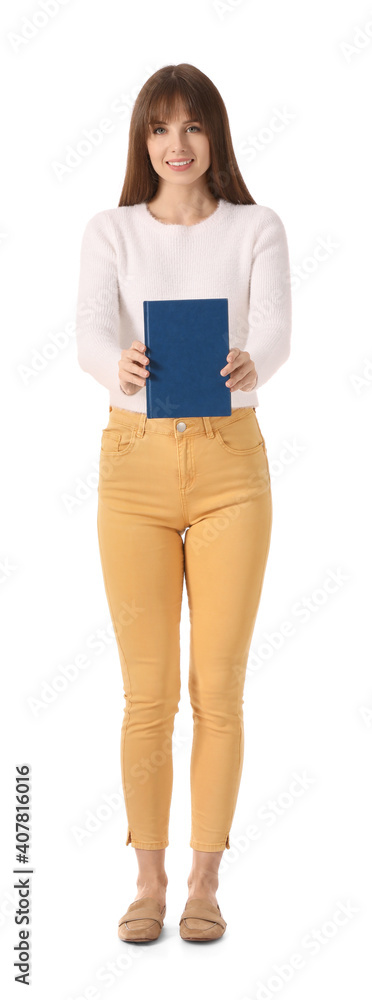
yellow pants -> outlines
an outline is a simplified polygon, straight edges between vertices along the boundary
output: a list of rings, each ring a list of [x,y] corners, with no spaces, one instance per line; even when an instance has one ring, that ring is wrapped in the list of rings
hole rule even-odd
[[[148,419],[146,415],[110,406],[108,424],[102,432],[99,473],[97,527],[104,584],[122,670],[125,705],[121,736],[121,772],[128,827],[126,846],[156,850],[167,846],[173,778],[172,735],[180,698],[180,621],[184,574],[186,582],[190,621],[189,693],[193,717],[193,737],[190,772],[192,825],[190,847],[209,852],[230,848],[229,835],[238,796],[244,752],[243,695],[249,650],[260,600],[271,537],[272,519],[271,483],[265,442],[253,407],[238,408],[229,416]]]

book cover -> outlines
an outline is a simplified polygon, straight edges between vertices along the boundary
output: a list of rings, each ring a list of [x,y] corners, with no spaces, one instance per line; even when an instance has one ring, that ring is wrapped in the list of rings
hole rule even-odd
[[[171,417],[178,419],[194,416],[231,415],[231,394],[220,371],[227,364],[226,359],[229,349],[228,298],[197,298],[170,300],[147,300],[143,301],[144,315],[144,336],[149,362],[150,375],[146,381],[147,418]]]

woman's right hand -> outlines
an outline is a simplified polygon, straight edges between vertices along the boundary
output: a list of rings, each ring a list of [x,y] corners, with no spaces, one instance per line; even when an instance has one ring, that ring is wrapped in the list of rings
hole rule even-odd
[[[144,386],[149,375],[145,367],[149,364],[149,359],[145,356],[146,345],[140,341],[134,340],[130,348],[122,350],[120,359],[118,363],[119,371],[119,379],[120,385],[126,395],[132,395],[136,393]]]

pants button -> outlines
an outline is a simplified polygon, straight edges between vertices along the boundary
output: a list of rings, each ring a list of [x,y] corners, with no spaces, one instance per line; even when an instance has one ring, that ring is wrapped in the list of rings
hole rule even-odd
[[[184,431],[186,428],[186,423],[181,421],[177,423],[176,428],[179,431]]]

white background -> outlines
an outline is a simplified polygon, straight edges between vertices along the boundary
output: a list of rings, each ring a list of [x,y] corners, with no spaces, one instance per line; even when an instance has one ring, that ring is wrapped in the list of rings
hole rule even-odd
[[[25,42],[42,9],[42,2],[3,3],[1,43],[2,125],[0,255],[2,282],[2,469],[1,608],[3,623],[1,751],[3,805],[0,898],[3,993],[19,997],[22,987],[14,983],[15,907],[15,767],[27,761],[32,769],[32,996],[57,1000],[129,996],[265,1000],[275,995],[304,1000],[366,996],[370,979],[371,901],[371,806],[372,686],[370,670],[370,445],[372,378],[370,287],[371,200],[370,113],[372,42],[372,7],[361,3],[237,0],[218,5],[211,0],[189,0],[188,4],[68,0]],[[266,441],[271,472],[274,514],[271,550],[249,658],[245,694],[245,760],[229,850],[224,851],[217,897],[228,928],[221,941],[203,948],[181,941],[178,930],[191,862],[189,780],[192,721],[187,689],[189,624],[185,589],[182,616],[182,698],[175,722],[174,785],[166,866],[169,882],[165,925],[158,943],[130,946],[117,938],[117,922],[137,892],[135,849],[125,846],[127,825],[121,788],[119,743],[124,704],[119,658],[111,633],[96,536],[97,475],[101,431],[108,419],[108,392],[78,367],[74,329],[81,237],[87,220],[99,210],[117,206],[124,179],[131,108],[141,86],[156,68],[178,62],[191,62],[213,79],[226,104],[238,163],[255,202],[273,207],[286,227],[293,278],[293,333],[290,359],[259,392],[258,418]],[[109,117],[113,130],[74,167],[65,170],[68,149]],[[307,776],[307,787],[290,795],[295,773]],[[288,621],[293,634],[269,646]],[[90,643],[100,629],[105,639],[98,654]],[[278,112],[287,120],[279,132],[269,123]],[[294,953],[302,957],[301,969],[287,971]],[[267,801],[275,800],[277,813],[268,818]],[[75,664],[63,689],[63,670]],[[297,612],[310,601],[306,619]]]

